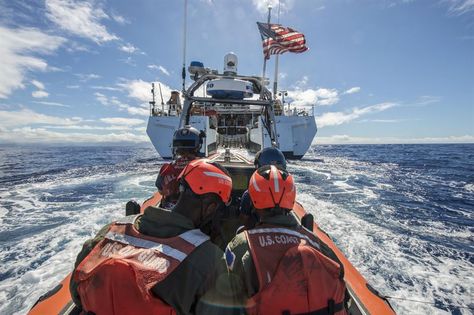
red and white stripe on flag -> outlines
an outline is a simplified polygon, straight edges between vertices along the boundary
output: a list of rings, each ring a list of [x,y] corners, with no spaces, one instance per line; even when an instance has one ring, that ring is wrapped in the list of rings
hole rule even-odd
[[[280,54],[290,51],[288,52],[300,53],[306,51],[308,49],[304,35],[288,27],[284,27],[276,24],[271,24],[271,30],[276,34],[276,38],[265,38],[262,43],[265,57],[268,59],[273,54]]]

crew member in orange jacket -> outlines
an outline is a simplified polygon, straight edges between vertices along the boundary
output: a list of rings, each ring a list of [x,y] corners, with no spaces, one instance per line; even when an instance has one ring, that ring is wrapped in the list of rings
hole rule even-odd
[[[199,314],[220,313],[213,299],[218,295],[216,281],[227,276],[225,264],[222,260],[223,252],[209,240],[209,236],[203,233],[212,222],[217,212],[231,199],[232,181],[227,171],[221,165],[204,160],[196,160],[189,163],[178,177],[180,194],[177,204],[171,211],[148,206],[143,215],[126,217],[103,228],[95,238],[86,242],[77,258],[71,282],[71,292],[74,302],[85,311],[98,315],[105,314]]]
[[[313,233],[301,226],[291,212],[295,202],[296,192],[292,176],[286,171],[273,165],[260,167],[252,176],[249,182],[249,192],[253,205],[259,216],[259,221],[254,228],[239,233],[228,245],[225,251],[225,258],[231,278],[236,301],[245,301],[243,304],[249,314],[334,314],[341,315],[346,314],[344,302],[345,294],[345,286],[342,267],[338,262],[329,257],[328,249]]]
[[[176,158],[173,162],[164,164],[161,168],[156,180],[155,184],[163,198],[162,198],[160,206],[163,208],[170,209],[175,205],[179,194],[177,177],[190,161],[194,160],[199,157],[199,153],[205,136],[204,132],[201,132],[187,124],[186,126],[177,130],[173,136],[173,154]]]

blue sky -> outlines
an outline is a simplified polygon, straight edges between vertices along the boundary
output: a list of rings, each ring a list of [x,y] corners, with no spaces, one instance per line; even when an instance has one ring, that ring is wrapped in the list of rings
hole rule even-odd
[[[286,53],[280,57],[280,88],[289,91],[289,99],[294,106],[315,107],[316,120],[319,128],[315,143],[412,143],[435,142],[474,142],[474,0],[281,0],[280,24],[292,27],[305,34],[310,51],[300,54]],[[171,90],[181,87],[183,0],[91,1],[62,0],[30,1],[0,0],[0,142],[35,142],[99,143],[148,142],[145,131],[148,115],[149,85],[152,81],[161,83],[166,101]],[[231,50],[239,56],[239,73],[253,76],[261,73],[263,57],[256,21],[265,21],[268,1],[248,0],[188,0],[188,18],[187,65],[192,60],[201,60],[206,66],[222,71],[224,55]],[[278,1],[274,0],[272,22],[277,20]],[[273,78],[273,56],[266,74]]]

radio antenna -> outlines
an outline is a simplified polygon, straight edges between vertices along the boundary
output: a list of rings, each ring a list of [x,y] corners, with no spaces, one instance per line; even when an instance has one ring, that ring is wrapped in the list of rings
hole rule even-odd
[[[161,85],[159,82],[159,88],[161,100],[162,109],[162,113],[164,113],[164,104],[162,92]]]
[[[187,0],[185,0],[184,3],[184,16],[183,35],[183,56],[182,75],[182,88],[183,94],[185,91],[185,83],[186,73],[185,69],[186,63],[186,45],[187,25]]]

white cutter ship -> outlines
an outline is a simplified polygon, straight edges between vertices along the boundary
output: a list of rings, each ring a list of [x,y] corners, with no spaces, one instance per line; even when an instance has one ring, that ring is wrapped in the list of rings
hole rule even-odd
[[[192,61],[188,70],[194,82],[187,90],[183,92],[184,100],[182,105],[179,91],[173,91],[167,104],[157,105],[154,99],[154,88],[152,89],[153,100],[150,104],[150,115],[147,127],[147,133],[153,145],[162,158],[169,159],[173,157],[172,148],[172,137],[176,129],[185,125],[190,125],[205,132],[206,136],[200,153],[206,157],[218,152],[218,148],[240,148],[255,152],[272,145],[278,147],[288,159],[301,159],[309,148],[317,131],[314,113],[310,113],[304,109],[290,108],[283,102],[272,95],[262,82],[262,78],[254,76],[242,76],[237,74],[237,68],[238,60],[236,54],[230,53],[225,56],[224,65],[224,71],[221,75],[215,70],[206,69],[201,62]]]

